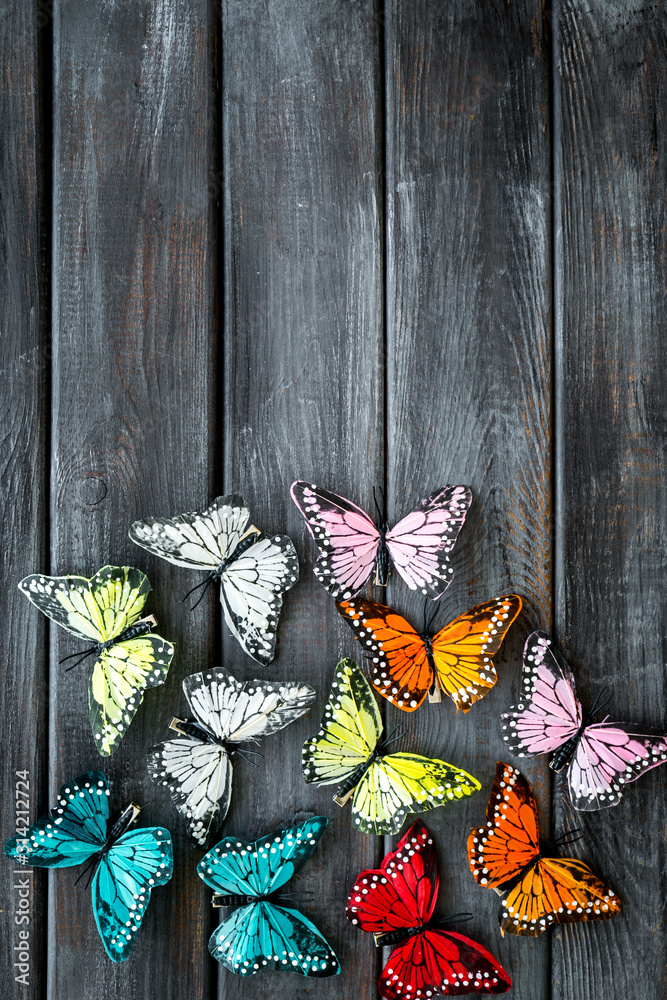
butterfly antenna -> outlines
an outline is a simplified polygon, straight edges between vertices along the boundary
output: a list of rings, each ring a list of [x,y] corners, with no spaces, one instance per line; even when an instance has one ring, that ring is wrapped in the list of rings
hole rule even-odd
[[[244,749],[237,749],[233,752],[254,766],[259,766],[259,763],[251,759],[251,757],[247,754],[254,754],[261,757],[265,757],[263,754],[255,751]]]
[[[65,668],[65,672],[69,672],[77,667],[90,655],[97,652],[97,647],[92,647],[82,653],[77,652],[59,660],[59,665],[75,657],[78,657],[77,661],[69,667]]]
[[[468,921],[473,919],[473,913],[467,912],[461,912],[436,918],[434,922],[437,925],[455,922],[459,923]]]
[[[381,745],[381,749],[384,750],[389,746],[399,741],[405,734],[407,725],[402,723],[394,727],[383,741]]]
[[[613,687],[604,686],[600,691],[597,696],[589,713],[588,713],[591,718],[605,707],[610,702],[613,697],[614,691]],[[610,692],[606,699],[599,704],[600,700],[607,690]]]
[[[309,890],[296,890],[294,891],[285,893],[281,893],[276,897],[282,900],[289,899],[295,901],[302,901],[311,900],[315,894]]]
[[[195,591],[201,587],[204,587],[202,594],[190,611],[194,611],[199,604],[203,599],[207,591],[209,586],[213,583],[214,577],[211,573],[201,583],[192,588],[187,592],[182,600],[184,601]]]
[[[580,828],[574,828],[571,830],[567,831],[559,837],[547,844],[545,850],[557,849],[563,846],[574,843],[583,838],[585,832]]]
[[[376,488],[374,485],[372,492],[372,496],[378,519],[379,519],[380,523],[384,523],[383,518],[383,514],[376,497]]]
[[[99,859],[98,855],[94,855],[83,869],[73,884],[77,885],[84,876],[89,875],[85,885],[86,890],[90,885]]]
[[[430,633],[435,619],[441,609],[441,606],[439,602],[435,602],[435,607],[431,616],[429,620],[428,625],[426,631]]]

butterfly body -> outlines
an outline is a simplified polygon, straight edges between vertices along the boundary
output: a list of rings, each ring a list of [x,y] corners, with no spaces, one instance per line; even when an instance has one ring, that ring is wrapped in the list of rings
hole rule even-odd
[[[221,561],[217,567],[210,574],[211,579],[219,581],[228,568],[234,563],[255,544],[265,538],[264,533],[253,525],[241,537],[238,543],[231,553]]]
[[[320,732],[303,744],[302,767],[305,781],[321,784],[334,784],[338,786],[334,801],[342,807],[351,796],[354,823],[360,831],[377,835],[395,833],[399,831],[408,812],[423,812],[474,794],[481,786],[472,775],[444,761],[404,752],[385,753],[392,738],[382,742],[382,721],[371,687],[356,663],[345,658],[337,665]]]
[[[154,887],[166,883],[173,874],[173,856],[170,831],[157,827],[130,829],[141,810],[134,803],[130,804],[115,823],[109,825],[109,789],[105,775],[98,771],[89,771],[61,786],[56,807],[28,829],[24,837],[13,837],[5,846],[5,853],[19,863],[37,867],[58,868],[88,863],[82,874],[89,874],[94,916],[106,953],[116,963],[129,957]]]
[[[568,739],[559,749],[554,752],[549,761],[549,765],[550,769],[557,773],[561,772],[567,767],[576,751],[580,739],[587,725],[582,724],[573,736]]]
[[[291,539],[285,535],[267,535],[250,523],[250,513],[241,495],[232,494],[219,497],[204,511],[184,513],[173,518],[150,517],[133,523],[128,536],[134,543],[175,565],[208,572],[200,587],[216,582],[220,585],[220,599],[227,625],[246,653],[259,663],[268,664],[274,657],[283,594],[297,582],[299,573],[298,559]]]
[[[92,641],[94,645],[79,655],[78,663],[91,654],[95,657],[88,685],[89,718],[97,750],[102,756],[109,756],[115,751],[141,703],[146,689],[161,685],[166,678],[174,651],[174,646],[152,631],[157,621],[153,616],[140,617],[151,587],[146,575],[132,567],[104,566],[90,579],[77,576],[53,577],[32,574],[19,582],[19,588],[39,610],[77,638]]]
[[[449,558],[472,500],[470,489],[462,486],[447,486],[434,492],[420,502],[417,507],[391,528],[376,503],[378,516],[375,522],[358,506],[346,498],[304,481],[296,481],[291,487],[291,495],[319,549],[320,556],[314,570],[317,579],[334,597],[345,600],[358,593],[374,571],[374,583],[385,587],[392,565],[409,587],[433,599],[439,598],[451,581],[453,573]]]
[[[375,490],[373,490],[373,499],[376,507],[377,515],[375,522],[375,526],[378,533],[378,547],[375,559],[375,573],[373,582],[375,586],[386,587],[391,570],[391,564],[390,553],[387,543],[387,534],[390,530],[389,524],[386,518],[386,511],[382,512],[377,502],[375,495]]]
[[[358,597],[335,603],[338,611],[354,632],[368,659],[373,687],[392,704],[406,712],[415,711],[429,695],[431,700],[440,700],[441,692],[451,698],[458,710],[466,712],[491,689],[497,679],[492,658],[498,651],[509,628],[519,613],[523,602],[518,595],[506,595],[473,607],[433,635],[425,624],[420,634],[404,617],[385,605]]]
[[[194,720],[184,720],[173,718],[169,727],[175,731],[188,736],[201,743],[207,743],[219,747],[227,752],[232,752],[227,741],[211,732]]]
[[[406,832],[394,850],[385,856],[379,869],[362,871],[348,896],[346,912],[349,922],[363,930],[373,933],[378,947],[394,948],[381,974],[379,985],[381,995],[388,1000],[421,1000],[435,995],[486,994],[502,994],[511,987],[511,979],[491,953],[471,939],[442,926],[451,921],[434,917],[439,887],[439,873],[433,840],[424,824],[418,819]]]
[[[580,859],[551,857],[549,846],[540,847],[537,808],[530,785],[517,769],[498,761],[494,783],[487,808],[487,822],[483,827],[473,829],[468,839],[469,865],[474,878],[482,887],[494,889],[502,901],[498,919],[501,931],[521,936],[536,937],[554,924],[607,919],[618,913],[621,907],[620,899]]]
[[[363,762],[356,767],[337,789],[335,795],[332,797],[334,802],[340,806],[344,806],[350,796],[376,761],[380,755],[379,750],[375,749]]]
[[[382,526],[382,528],[378,528],[379,537],[378,548],[375,561],[375,571],[374,584],[377,586],[386,587],[390,573],[390,561],[389,552],[386,542],[386,526]]]
[[[230,804],[233,772],[231,758],[235,754],[243,755],[252,751],[239,749],[240,745],[274,733],[303,715],[315,698],[315,690],[309,685],[291,681],[279,682],[256,679],[242,683],[222,667],[188,676],[183,680],[183,691],[193,716],[192,720],[173,719],[171,725],[179,737],[153,746],[147,754],[148,771],[154,781],[168,788],[175,806],[187,822],[190,835],[197,844],[204,846],[213,830],[224,820]]]
[[[293,827],[276,831],[250,844],[236,837],[226,837],[205,855],[197,869],[199,875],[214,891],[213,906],[238,906],[214,931],[209,941],[209,951],[213,957],[231,971],[242,976],[254,975],[264,967],[294,972],[304,976],[320,978],[338,974],[340,970],[338,959],[323,935],[307,917],[296,909],[278,904],[279,892],[313,852],[328,822],[325,817],[315,817]]]
[[[521,701],[501,716],[503,738],[510,752],[519,756],[550,755],[549,767],[557,772],[567,769],[567,780],[570,798],[575,808],[582,811],[591,811],[619,804],[625,784],[635,780],[648,770],[667,762],[667,738],[625,723],[595,722],[593,717],[606,703],[598,704],[602,691],[588,714],[584,715],[577,693],[573,674],[552,640],[544,632],[536,631],[526,641],[523,658]]]

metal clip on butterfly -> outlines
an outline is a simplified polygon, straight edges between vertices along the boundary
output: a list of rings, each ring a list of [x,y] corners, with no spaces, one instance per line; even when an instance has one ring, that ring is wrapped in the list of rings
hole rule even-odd
[[[217,498],[206,511],[185,513],[172,519],[153,517],[134,522],[128,534],[132,541],[153,554],[177,566],[208,571],[208,575],[201,585],[206,589],[215,582],[220,583],[220,599],[227,625],[246,653],[259,663],[267,664],[274,658],[278,623],[282,605],[282,594],[297,582],[299,573],[298,559],[291,539],[285,535],[266,536],[254,525],[249,526],[250,514],[241,496],[234,494]]]
[[[568,834],[551,844],[540,848],[537,807],[529,784],[519,771],[499,761],[487,810],[487,823],[479,829],[473,829],[468,839],[469,864],[475,880],[485,888],[492,888],[503,898],[498,918],[501,931],[521,936],[536,937],[553,924],[606,919],[620,912],[621,904],[615,893],[596,877],[584,862],[573,858],[554,858],[545,856],[547,851],[567,842]]]
[[[549,767],[558,772],[567,767],[567,782],[573,807],[584,812],[618,805],[624,786],[647,771],[667,761],[667,738],[625,723],[593,722],[594,715],[602,709],[609,699],[600,704],[601,692],[591,710],[585,716],[577,697],[574,678],[567,664],[545,632],[535,631],[526,640],[523,657],[521,702],[502,715],[503,738],[510,752],[520,757],[553,754]]]
[[[255,751],[239,748],[238,744],[277,732],[304,714],[315,699],[315,691],[310,685],[294,681],[276,682],[256,679],[239,683],[225,668],[220,668],[191,675],[183,679],[183,691],[196,721],[173,719],[170,727],[184,738],[167,741],[150,748],[147,759],[149,774],[155,782],[168,787],[175,806],[187,822],[190,835],[200,847],[206,844],[211,833],[225,818],[230,804],[232,785],[231,754],[263,756]]]
[[[472,916],[462,914],[437,919],[433,918],[439,887],[439,873],[433,840],[426,826],[418,819],[407,831],[394,850],[386,855],[378,870],[366,870],[361,873],[348,897],[346,913],[349,922],[363,930],[373,933],[378,947],[398,945],[392,953],[381,975],[379,985],[380,995],[388,1000],[418,1000],[436,995],[485,994],[503,994],[512,986],[510,977],[491,953],[474,941],[456,932],[442,929],[441,925]]]
[[[326,817],[318,816],[291,828],[278,830],[251,843],[229,836],[205,855],[197,869],[199,875],[214,891],[213,906],[240,906],[212,934],[209,941],[209,953],[232,972],[244,976],[253,975],[263,968],[294,972],[307,977],[323,978],[339,974],[340,966],[334,951],[315,925],[296,909],[280,905],[276,901],[293,899],[302,894],[292,893],[276,894],[311,855],[328,823]]]
[[[95,656],[88,691],[90,723],[98,752],[105,757],[113,754],[141,703],[146,689],[161,685],[165,681],[174,652],[173,644],[149,631],[157,624],[154,616],[140,617],[151,586],[144,573],[131,567],[104,566],[90,579],[78,576],[53,577],[32,574],[19,582],[19,588],[37,608],[67,631],[81,639],[94,642],[93,647],[72,655],[78,657],[75,667],[89,656]]]
[[[352,810],[357,828],[362,832],[378,835],[398,833],[409,812],[421,813],[471,795],[482,787],[472,775],[444,761],[409,753],[383,753],[398,737],[392,734],[382,743],[382,720],[372,689],[357,664],[350,659],[342,659],[337,666],[328,703],[325,709],[320,732],[303,744],[302,767],[306,783],[339,784],[334,801],[342,807],[353,794]]]
[[[92,892],[93,913],[104,948],[110,959],[115,962],[125,961],[130,955],[154,887],[168,882],[173,872],[172,840],[168,830],[158,827],[151,827],[130,831],[129,827],[136,821],[140,808],[132,802],[109,829],[109,790],[106,776],[100,771],[89,771],[66,783],[59,791],[57,807],[28,829],[24,837],[14,837],[5,844],[5,854],[21,864],[38,867],[59,868],[89,863],[77,880],[87,873]]]
[[[453,572],[449,558],[472,501],[471,490],[462,486],[447,486],[434,492],[419,503],[418,507],[389,529],[385,511],[381,511],[376,500],[377,520],[375,524],[361,508],[343,497],[302,481],[296,481],[291,488],[291,494],[320,550],[320,556],[314,570],[317,579],[333,597],[348,599],[357,593],[368,579],[375,565],[375,585],[386,586],[391,561],[410,589],[416,590],[433,599],[438,599],[450,584]]]
[[[425,609],[423,631],[419,634],[405,618],[385,605],[360,598],[335,603],[339,613],[348,623],[369,656],[373,687],[389,702],[406,712],[415,711],[429,694],[429,701],[440,702],[442,691],[454,702],[456,708],[466,712],[492,688],[497,678],[492,658],[498,651],[507,632],[522,607],[521,597],[509,595],[473,607],[433,635],[429,632],[439,604],[427,624]]]

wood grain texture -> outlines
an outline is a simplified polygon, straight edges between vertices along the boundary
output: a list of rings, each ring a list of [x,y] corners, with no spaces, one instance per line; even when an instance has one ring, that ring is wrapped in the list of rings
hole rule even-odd
[[[49,920],[49,996],[138,998],[151,996],[201,998],[209,995],[211,964],[205,949],[209,918],[204,890],[194,871],[198,859],[166,792],[147,778],[146,749],[163,737],[181,697],[181,678],[212,661],[217,617],[213,597],[194,614],[181,601],[189,576],[130,544],[127,533],[132,520],[144,514],[169,515],[207,503],[215,491],[216,414],[214,272],[214,203],[207,182],[215,151],[213,84],[215,14],[206,0],[157,0],[103,4],[87,1],[55,4],[53,313],[54,355],[51,571],[90,574],[106,563],[135,565],[147,572],[154,589],[146,607],[158,617],[159,632],[174,642],[177,650],[166,685],[149,692],[114,758],[98,757],[88,725],[85,666],[65,674],[57,660],[78,647],[59,628],[51,631],[51,797],[63,780],[91,767],[102,767],[113,782],[113,804],[117,809],[133,798],[143,805],[140,823],[166,825],[174,834],[175,874],[170,884],[155,891],[131,959],[116,967],[105,956],[93,921],[90,897],[67,871],[52,874]]]
[[[2,841],[24,832],[26,819],[32,823],[48,800],[46,762],[48,697],[45,622],[38,620],[17,587],[20,578],[44,566],[48,547],[47,453],[50,352],[46,315],[44,121],[44,88],[43,43],[37,2],[18,5],[0,3],[0,119],[4,133],[0,155],[0,420],[3,426],[0,447],[0,508],[2,515],[1,578],[3,582],[3,625],[0,635],[0,701],[4,709],[1,771],[4,805],[0,822]],[[5,962],[3,991],[8,999],[40,997],[45,979],[44,938],[47,874],[22,869],[5,859],[1,893],[0,952]],[[20,957],[14,949],[28,942],[27,980],[16,982],[27,970],[13,965]],[[17,785],[17,771],[29,771],[27,797],[15,795],[27,789]],[[21,896],[25,882],[30,888],[27,911],[20,908]],[[22,922],[26,912],[30,923]]]
[[[301,564],[301,580],[286,598],[275,661],[263,670],[244,656],[233,639],[223,636],[224,664],[241,677],[302,678],[315,686],[319,698],[307,716],[264,743],[265,759],[256,770],[240,762],[226,830],[258,836],[307,812],[327,815],[330,823],[315,854],[292,884],[315,893],[312,903],[300,904],[334,946],[344,970],[329,980],[305,980],[266,971],[249,982],[220,969],[220,998],[317,997],[374,997],[378,966],[372,940],[355,930],[345,919],[345,899],[357,873],[380,859],[381,842],[353,831],[349,805],[341,810],[331,800],[335,789],[306,786],[301,773],[301,744],[317,731],[337,660],[353,650],[348,628],[338,620],[333,602],[311,574],[317,551],[289,494],[290,483],[300,477],[339,490],[362,503],[369,503],[373,483],[381,481],[383,456],[381,352],[380,141],[377,29],[372,2],[345,3],[340,0],[251,0],[242,5],[230,0],[223,5],[223,126],[225,189],[224,245],[225,489],[241,492],[249,503],[256,524],[269,531],[287,531],[296,542]]]
[[[498,717],[517,693],[522,643],[530,627],[549,626],[551,611],[550,267],[549,226],[548,59],[540,3],[532,0],[503,5],[458,0],[444,5],[422,0],[413,4],[393,2],[386,5],[387,138],[387,359],[387,464],[390,521],[394,522],[421,498],[445,483],[470,485],[475,499],[455,551],[455,578],[444,597],[435,629],[482,600],[516,591],[526,606],[496,659],[499,683],[468,715],[456,714],[451,701],[423,706],[411,716],[391,708],[386,725],[408,724],[407,748],[463,766],[482,781],[482,789],[472,800],[436,810],[425,817],[439,848],[442,877],[439,913],[473,911],[475,919],[461,928],[489,948],[512,974],[514,997],[529,1000],[548,995],[549,942],[501,938],[497,923],[498,896],[475,885],[467,864],[466,839],[471,826],[482,823],[497,759],[506,759]],[[424,605],[395,575],[388,586],[388,602],[421,626]],[[543,763],[524,768],[541,806],[543,833],[548,834],[549,784]]]
[[[610,716],[664,728],[665,542],[666,497],[664,463],[664,331],[666,322],[667,250],[665,197],[667,78],[667,18],[663,5],[609,0],[560,3],[558,60],[562,122],[561,205],[562,245],[556,259],[559,288],[558,365],[557,557],[556,620],[558,634],[575,672],[584,704],[589,705],[602,685],[614,685]],[[607,923],[558,931],[553,940],[554,999],[631,995],[639,1000],[654,1000],[665,995],[664,877],[667,769],[659,768],[628,788],[619,807],[597,813],[573,814],[557,785],[554,806],[559,826],[576,825],[585,830],[581,854],[600,876],[607,879],[624,902],[622,915]]]

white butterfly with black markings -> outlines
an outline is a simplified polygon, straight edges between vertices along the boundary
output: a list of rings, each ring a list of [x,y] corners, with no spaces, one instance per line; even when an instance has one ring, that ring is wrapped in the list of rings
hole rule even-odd
[[[170,727],[181,735],[177,738],[157,745],[148,750],[148,768],[151,778],[158,784],[166,785],[178,810],[187,821],[190,835],[201,846],[205,845],[211,832],[221,824],[228,812],[232,786],[232,753],[243,755],[254,751],[239,749],[238,745],[277,732],[304,714],[315,699],[315,691],[310,685],[296,681],[276,682],[256,679],[241,683],[225,669],[221,667],[185,677],[183,689],[194,720],[173,719]]]
[[[220,584],[220,598],[227,624],[247,654],[261,664],[268,664],[274,657],[279,616],[282,606],[282,594],[297,582],[299,574],[298,558],[293,543],[287,535],[266,536],[250,522],[250,513],[241,496],[234,494],[217,498],[206,511],[185,513],[171,519],[154,517],[134,522],[129,532],[130,539],[143,548],[175,565],[209,571],[201,586],[206,587],[217,580]]]

